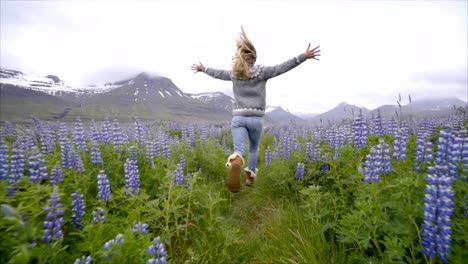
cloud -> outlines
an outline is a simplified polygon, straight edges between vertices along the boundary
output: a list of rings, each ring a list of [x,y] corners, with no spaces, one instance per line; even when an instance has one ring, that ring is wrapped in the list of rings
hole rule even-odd
[[[415,82],[426,82],[437,85],[456,84],[463,85],[468,88],[468,67],[464,66],[466,67],[461,67],[456,69],[450,70],[444,70],[432,71],[420,72],[410,77],[410,81]]]
[[[193,74],[189,66],[200,61],[208,67],[229,69],[241,24],[258,50],[258,64],[275,65],[298,55],[306,49],[308,43],[321,46],[322,54],[320,62],[308,61],[291,71],[268,82],[267,87],[267,104],[281,106],[294,112],[323,112],[343,101],[372,108],[385,104],[395,104],[399,93],[420,98],[428,95],[435,96],[443,93],[462,99],[466,97],[467,73],[468,18],[466,1],[414,1],[409,4],[404,1],[258,1],[202,1],[1,1],[0,50],[0,65],[31,73],[59,75],[66,83],[91,84],[124,79],[142,72],[156,72],[171,79],[183,92],[196,93],[220,91],[232,96],[232,83],[213,79],[202,74]]]

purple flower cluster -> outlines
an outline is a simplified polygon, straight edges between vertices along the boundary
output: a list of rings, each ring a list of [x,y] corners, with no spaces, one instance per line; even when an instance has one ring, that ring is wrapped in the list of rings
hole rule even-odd
[[[391,161],[390,151],[390,147],[383,139],[379,139],[379,144],[381,145],[382,149],[382,165],[383,173],[388,173],[392,172]]]
[[[366,146],[367,142],[368,133],[367,130],[367,123],[364,119],[362,113],[360,113],[356,118],[354,122],[353,129],[354,127],[354,147],[356,148],[360,148]]]
[[[141,144],[144,142],[145,136],[145,131],[142,122],[138,119],[140,118],[135,118],[135,125],[134,136],[138,143]]]
[[[95,141],[92,142],[91,153],[91,160],[92,164],[96,165],[97,164],[102,164],[103,162],[100,149],[97,142]]]
[[[151,255],[152,255],[152,258],[147,261],[147,264],[166,264],[167,262],[167,252],[165,248],[165,244],[161,242],[159,235],[158,237],[154,238],[153,243],[147,248],[147,252]]]
[[[135,224],[133,228],[133,232],[137,233],[146,234],[148,233],[148,229],[149,225],[147,223],[143,223],[139,222]]]
[[[33,148],[33,153],[30,158],[29,161],[29,167],[30,181],[35,182],[39,182],[48,178],[48,175],[46,162],[43,158],[42,155],[36,147]]]
[[[407,158],[407,154],[408,134],[409,130],[407,126],[402,125],[402,126],[398,132],[395,137],[394,144],[394,146],[392,158],[396,160],[406,160]]]
[[[84,131],[83,124],[79,116],[76,119],[75,126],[75,130],[74,134],[75,142],[77,146],[78,149],[84,152],[87,152],[88,150],[86,143],[86,137]]]
[[[370,126],[370,133],[379,136],[383,136],[385,123],[381,116],[380,110],[379,109],[375,118],[373,113],[372,116]]]
[[[450,134],[444,130],[441,130],[440,133],[436,155],[435,165],[428,167],[428,175],[426,178],[427,183],[425,191],[424,204],[424,211],[422,229],[422,244],[423,246],[422,253],[431,257],[440,257],[443,262],[447,261],[449,257],[451,245],[451,217],[454,212],[454,191],[451,185],[455,179],[449,172],[449,140]]]
[[[154,165],[155,149],[155,145],[153,140],[146,140],[146,145],[145,150],[146,162],[150,164]]]
[[[184,177],[183,170],[181,168],[180,164],[178,164],[176,169],[173,174],[174,176],[174,183],[177,185],[179,185],[183,183],[184,181]]]
[[[97,224],[98,222],[105,221],[107,217],[106,217],[105,213],[106,213],[104,208],[100,207],[97,207],[95,211],[92,211],[93,220],[92,221],[93,224]]]
[[[94,120],[94,118],[91,122],[91,133],[90,137],[92,145],[93,144],[98,145],[101,140],[101,136],[98,128]]]
[[[286,160],[290,160],[291,158],[291,139],[289,135],[285,133],[282,138],[283,148],[283,156]]]
[[[135,155],[131,155],[131,157],[127,159],[124,165],[125,177],[125,185],[124,190],[129,191],[133,194],[137,194],[139,192],[140,184],[140,180],[138,164],[138,160],[137,160]],[[134,151],[134,146],[130,147],[130,151]]]
[[[62,183],[63,181],[63,172],[61,168],[59,163],[56,163],[56,164],[52,170],[51,169],[50,176],[50,183],[56,185],[54,184]]]
[[[4,180],[8,178],[9,166],[9,159],[8,148],[6,144],[5,144],[3,140],[1,140],[0,143],[0,180]]]
[[[82,222],[85,214],[85,208],[84,197],[80,190],[77,190],[77,191],[71,194],[72,204],[72,224],[77,228],[82,228],[83,226]]]
[[[296,179],[302,180],[304,177],[305,172],[305,168],[304,163],[297,163],[297,165],[295,175]]]
[[[48,201],[49,205],[44,208],[47,214],[43,226],[44,230],[44,234],[41,240],[44,242],[49,243],[54,239],[58,239],[63,237],[62,224],[65,222],[62,216],[66,213],[60,200],[58,188],[59,187],[55,186],[52,193],[51,197]]]
[[[109,143],[112,142],[113,136],[113,130],[110,122],[108,117],[106,117],[103,123],[103,125],[101,135],[102,139],[105,143]]]
[[[10,164],[10,174],[8,179],[9,181],[9,185],[8,190],[9,188],[8,196],[9,196],[13,195],[15,190],[16,190],[16,185],[20,179],[24,176],[24,172],[25,158],[23,154],[23,150],[18,146],[15,145],[12,150],[12,154]]]
[[[383,172],[383,153],[382,144],[379,143],[378,145],[374,146],[371,147],[370,153],[366,155],[366,158],[364,171],[365,175],[364,180],[366,182],[376,181],[380,181],[380,176]]]
[[[267,166],[270,165],[271,159],[271,150],[270,146],[267,146],[267,147],[265,151],[265,163]]]
[[[98,184],[98,198],[106,202],[109,202],[111,198],[111,194],[110,183],[106,175],[102,169],[97,176]]]
[[[114,245],[116,245],[124,243],[124,238],[123,234],[119,234],[121,233],[117,234],[115,238],[110,240],[106,242],[105,243],[103,247],[105,252],[103,255],[103,258],[108,259],[112,256],[113,256],[112,252],[109,252]]]
[[[90,264],[92,262],[93,258],[94,257],[88,256],[82,256],[84,257],[78,258],[76,259],[74,263],[75,264]]]
[[[120,148],[124,143],[124,138],[123,133],[118,120],[116,119],[114,119],[112,123],[112,141],[115,148]]]

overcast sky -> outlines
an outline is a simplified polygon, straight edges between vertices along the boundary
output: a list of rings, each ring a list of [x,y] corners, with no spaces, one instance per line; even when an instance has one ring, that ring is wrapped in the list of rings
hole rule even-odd
[[[278,64],[304,52],[309,42],[314,46],[321,45],[321,61],[309,60],[295,69],[267,82],[267,105],[279,105],[293,112],[323,112],[343,101],[372,109],[383,104],[395,104],[400,92],[406,104],[409,93],[414,101],[431,96],[451,96],[468,101],[468,1],[322,1],[180,1],[123,1],[1,1],[0,66],[29,73],[57,75],[68,84],[93,84],[124,79],[141,71],[154,72],[170,78],[184,92],[195,93],[219,91],[232,95],[230,82],[213,79],[201,73],[195,74],[189,69],[191,65],[200,61],[207,67],[229,69],[241,24],[258,51],[257,63],[267,65]]]

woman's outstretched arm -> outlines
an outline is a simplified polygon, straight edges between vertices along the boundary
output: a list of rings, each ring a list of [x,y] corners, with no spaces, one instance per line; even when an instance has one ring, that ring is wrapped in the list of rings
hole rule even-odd
[[[231,80],[231,72],[226,70],[215,69],[206,67],[200,62],[200,64],[199,65],[193,64],[191,68],[191,69],[195,71],[195,73],[199,72],[203,72],[212,77],[218,79],[229,81]]]
[[[320,47],[318,46],[311,50],[310,47],[310,42],[309,45],[306,51],[298,56],[284,62],[280,64],[273,66],[265,66],[263,70],[263,75],[264,79],[268,79],[273,78],[289,71],[296,67],[308,59],[313,59],[320,60],[316,57],[320,56],[319,52],[321,51],[317,49]]]

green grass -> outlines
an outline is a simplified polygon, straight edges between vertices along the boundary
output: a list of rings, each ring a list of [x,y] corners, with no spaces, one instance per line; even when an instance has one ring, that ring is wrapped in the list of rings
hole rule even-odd
[[[130,145],[139,146],[133,141],[121,151],[108,144],[100,144],[104,165],[92,165],[89,153],[80,153],[87,171],[65,170],[64,182],[57,185],[66,211],[63,238],[48,244],[38,241],[43,233],[42,224],[45,218],[44,208],[53,188],[48,181],[33,184],[26,176],[19,184],[20,188],[14,196],[6,196],[7,181],[0,180],[0,204],[9,204],[17,213],[12,215],[0,212],[0,263],[72,263],[81,256],[90,255],[94,257],[93,263],[145,263],[151,256],[145,251],[154,237],[159,236],[166,246],[171,263],[442,263],[437,259],[430,259],[421,254],[421,230],[426,173],[412,171],[415,138],[411,137],[408,161],[392,161],[393,173],[383,174],[380,182],[364,182],[360,169],[371,144],[376,144],[376,138],[371,137],[366,148],[355,150],[350,143],[342,148],[340,159],[326,161],[332,166],[328,174],[320,175],[320,163],[306,160],[303,151],[293,151],[290,161],[281,158],[268,165],[263,160],[267,145],[274,150],[272,133],[262,137],[258,177],[253,187],[242,186],[240,193],[230,193],[226,186],[227,170],[225,166],[227,154],[219,142],[231,144],[230,133],[225,131],[213,140],[201,143],[198,136],[194,148],[185,143],[173,146],[169,160],[159,156],[153,159],[154,167],[145,161],[144,147],[138,148],[139,168],[141,187],[139,195],[126,195],[123,190],[125,184],[124,165]],[[454,185],[456,196],[456,211],[452,219],[453,245],[450,263],[461,263],[467,258],[468,222],[464,214],[468,182],[460,178]],[[71,226],[71,193],[79,188],[85,196],[86,212],[83,231]],[[97,174],[103,169],[111,182],[112,200],[106,203],[97,199]],[[189,187],[174,184],[172,174],[182,154],[186,160],[185,176],[190,173]],[[105,242],[115,237],[119,233],[124,234],[125,244],[112,249],[117,255],[110,260],[103,259]],[[108,220],[93,225],[91,212],[99,206],[105,207]],[[149,234],[133,234],[132,229],[136,222],[149,223]],[[294,179],[297,162],[305,162],[306,174],[303,180]],[[60,159],[60,151],[58,147],[47,158],[49,171]],[[177,129],[171,128],[171,135],[182,135]],[[392,139],[386,136],[386,140],[391,143]],[[306,140],[299,138],[303,145]],[[324,151],[330,147],[323,145]]]

